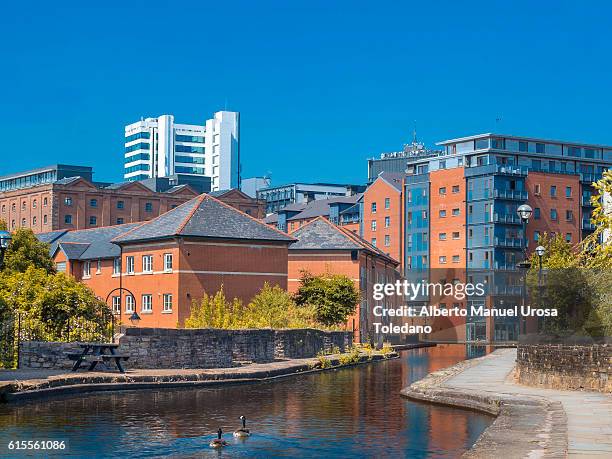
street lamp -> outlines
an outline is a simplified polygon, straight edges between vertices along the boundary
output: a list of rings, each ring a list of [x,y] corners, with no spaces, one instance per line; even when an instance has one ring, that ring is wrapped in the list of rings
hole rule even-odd
[[[5,253],[9,246],[12,239],[12,238],[11,234],[7,231],[4,230],[0,231],[0,269],[1,271],[4,265],[4,257]]]
[[[141,319],[139,315],[138,315],[136,311],[134,311],[130,317],[129,319],[132,324],[132,325],[136,326],[139,320],[140,321]]]
[[[523,225],[523,237],[524,241],[523,248],[523,261],[516,266],[523,269],[523,285],[522,306],[526,307],[527,285],[527,273],[532,264],[528,261],[527,250],[528,241],[527,234],[527,224],[533,212],[532,207],[527,204],[523,204],[517,208],[517,213],[521,220]],[[526,333],[526,318],[522,317],[523,333]]]

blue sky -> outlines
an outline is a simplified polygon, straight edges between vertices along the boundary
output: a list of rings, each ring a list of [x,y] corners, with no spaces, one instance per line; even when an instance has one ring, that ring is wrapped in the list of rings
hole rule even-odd
[[[415,119],[420,139],[431,145],[438,140],[489,131],[599,143],[612,144],[611,118],[612,96],[612,6],[588,1],[588,8],[579,2],[351,2],[310,0],[306,2],[235,1],[231,2],[11,2],[3,5],[0,17],[0,148],[3,159],[0,174],[61,162],[94,166],[96,180],[120,180],[123,173],[123,126],[142,117],[173,113],[179,122],[198,123],[224,107],[241,112],[243,178],[271,172],[274,184],[295,181],[365,182],[367,175],[366,158],[397,149],[410,140]]]

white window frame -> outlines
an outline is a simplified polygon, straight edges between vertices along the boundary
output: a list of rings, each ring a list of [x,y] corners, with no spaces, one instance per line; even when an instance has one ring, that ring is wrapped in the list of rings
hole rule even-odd
[[[173,295],[170,293],[164,293],[163,296],[163,307],[162,312],[165,313],[170,313],[172,312],[173,302]]]
[[[97,275],[101,274],[102,268],[102,262],[99,258],[97,261],[96,272]]]
[[[131,295],[126,295],[125,298],[125,303],[126,305],[125,312],[130,314],[134,312],[135,310],[135,298]]]
[[[153,308],[152,307],[152,303],[153,295],[151,294],[142,294],[141,314],[142,313],[152,313]]]
[[[164,272],[172,272],[173,270],[173,254],[171,253],[165,253],[164,256]]]
[[[85,261],[83,264],[83,278],[90,278],[91,276],[91,265],[90,261]]]
[[[135,263],[134,256],[126,256],[126,274],[130,274],[131,275],[135,273],[134,268],[135,270]]]
[[[121,259],[119,258],[114,258],[113,261],[113,275],[119,275],[121,272]]]
[[[142,272],[145,273],[153,273],[153,255],[143,255],[142,258]]]
[[[120,314],[121,312],[121,296],[113,296],[112,299],[112,313],[115,314]]]

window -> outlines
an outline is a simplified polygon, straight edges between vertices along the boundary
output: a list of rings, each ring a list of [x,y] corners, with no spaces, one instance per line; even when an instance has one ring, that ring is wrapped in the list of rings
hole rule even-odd
[[[83,278],[89,278],[90,276],[90,261],[85,261],[83,264]]]
[[[89,220],[89,224],[92,226],[96,226],[97,224],[97,217],[95,216],[90,216]]]
[[[545,151],[545,144],[541,143],[536,143],[535,145],[536,149],[536,153],[544,153]]]
[[[376,220],[372,220],[371,223],[371,229],[372,231],[376,231],[377,227],[377,223]]]
[[[440,187],[439,190],[439,194],[442,195],[446,195],[446,187]]]
[[[446,240],[447,236],[446,233],[439,233],[439,240]]]
[[[439,259],[439,263],[442,264],[446,264],[447,261],[446,256],[440,256]]]
[[[26,219],[24,218],[22,218],[21,222],[21,226],[24,227],[26,227]]]
[[[43,200],[43,205],[45,208],[48,204],[48,199],[46,196]]]
[[[440,210],[439,213],[439,217],[442,218],[446,217],[446,210]]]
[[[567,198],[571,198],[572,194],[572,188],[571,186],[567,186],[566,189],[566,196]]]
[[[54,266],[56,266],[56,270],[59,272],[66,272],[66,262],[59,262]]]
[[[550,211],[550,216],[551,220],[556,221],[558,217],[556,208],[555,210],[553,207]]]
[[[72,206],[72,198],[70,197],[66,197],[64,200],[65,205],[68,206]]]
[[[386,197],[388,198],[385,198],[385,209],[390,209],[390,198]]]
[[[143,294],[142,297],[142,307],[141,312],[143,312],[147,313],[152,312],[152,295],[150,294]]]
[[[173,254],[169,253],[165,253],[167,254],[164,254],[164,271],[168,272],[173,270]]]
[[[46,225],[48,224],[48,217],[49,216],[45,215],[43,217],[43,224]]]
[[[26,201],[23,201],[22,204],[21,209],[24,210],[26,209]]]
[[[566,221],[570,222],[573,221],[573,211],[571,210],[566,210]]]
[[[538,196],[541,195],[541,185],[537,183],[534,186],[534,194]]]
[[[125,299],[126,305],[126,309],[125,307],[126,313],[133,313],[135,309],[135,304],[134,297],[131,295],[126,295]]]
[[[152,273],[153,271],[153,256],[151,255],[145,255],[143,256],[142,257],[142,268],[143,272],[148,273]]]
[[[456,208],[452,209],[452,214],[453,216],[457,216],[460,215],[460,210],[459,208]]]
[[[539,231],[535,231],[534,234],[534,241],[539,241],[540,237],[540,233]]]
[[[32,219],[32,222],[33,226],[37,224],[37,218],[35,215]]]
[[[119,296],[113,296],[112,299],[112,310],[113,314],[120,314],[121,310],[121,297]]]
[[[571,242],[572,238],[572,233],[566,233],[565,238],[566,242]]]
[[[439,162],[439,169],[446,169],[446,160],[442,160],[440,161]]]
[[[35,208],[37,207],[37,201],[35,198],[32,202],[32,207]]]
[[[371,205],[371,211],[372,213],[376,213],[377,207],[376,202],[372,202]]]
[[[422,217],[423,219],[427,219],[428,216],[427,211],[428,210],[423,210],[422,213]]]
[[[438,308],[441,309],[446,309],[447,307],[446,303],[439,303],[439,304]]]
[[[119,225],[124,224],[124,218],[120,217],[116,219],[116,223]]]
[[[126,273],[129,274],[134,274],[134,256],[126,256]]]
[[[377,246],[377,240],[376,238],[372,238],[371,240],[371,244],[375,247]]]
[[[550,188],[550,196],[552,197],[556,197],[557,195],[557,187],[555,185],[551,185]]]
[[[11,209],[14,213],[16,209],[15,203],[12,203],[11,208]]]
[[[120,200],[121,201],[117,201],[116,205],[117,209],[124,209],[124,201]]]
[[[117,275],[120,274],[121,270],[121,259],[119,258],[115,258],[113,261],[113,275]]]
[[[524,141],[519,141],[519,146],[518,144],[519,150],[519,152],[527,152],[528,150],[528,142]]]
[[[64,216],[64,220],[65,224],[72,224],[72,215],[68,214]]]
[[[387,216],[385,218],[385,227],[388,228],[390,227],[390,218],[391,217]]]
[[[407,202],[410,203],[412,202],[412,192],[410,189],[407,194]]]
[[[458,255],[453,255],[452,258],[452,262],[455,263],[459,263],[460,261],[460,256]]]
[[[153,211],[153,206],[151,202],[146,202],[145,205],[145,212],[147,212],[149,213]]]
[[[390,246],[390,237],[389,235],[385,235],[384,239],[384,243],[386,247]]]
[[[534,214],[533,212],[534,218],[534,219],[539,220],[541,216],[541,212],[540,208],[536,207],[535,209],[534,207]]]
[[[452,238],[455,239],[459,239],[460,237],[460,233],[458,232],[453,232],[452,234]]]
[[[97,275],[101,274],[102,266],[102,262],[101,260],[97,260],[96,273]]]
[[[460,186],[458,185],[453,185],[452,189],[452,193],[455,194],[460,192]]]
[[[97,208],[97,203],[98,205],[97,199],[90,199],[90,207],[95,208]]]
[[[167,312],[172,312],[172,305],[173,295],[171,294],[163,294],[163,311],[161,312],[169,313]]]

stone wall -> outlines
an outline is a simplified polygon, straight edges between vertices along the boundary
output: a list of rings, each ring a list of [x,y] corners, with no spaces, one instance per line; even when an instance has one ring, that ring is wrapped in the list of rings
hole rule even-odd
[[[580,390],[588,390],[612,393],[612,344],[608,343],[576,344],[566,344],[545,343],[541,344],[519,344],[517,355],[517,365],[516,374],[519,382],[526,385],[543,387],[555,389]]]
[[[29,341],[20,343],[19,360],[19,368],[71,369],[74,362],[67,359],[65,353],[70,352],[80,352],[81,348],[75,343],[46,342],[36,341]]]
[[[128,354],[130,358],[126,365],[129,368],[223,368],[232,366],[232,332],[228,330],[212,329],[186,329],[140,328],[131,327],[126,329],[124,335],[120,337],[118,354]]]
[[[329,353],[332,349],[332,346],[337,347],[343,353],[352,343],[352,332],[329,332],[313,329],[286,329],[286,330],[275,330],[275,356],[278,358],[306,358],[313,357],[322,350]]]
[[[335,348],[344,351],[351,345],[353,337],[352,332],[329,332],[312,329],[275,330],[267,329],[234,330],[200,329],[127,328],[124,334],[119,336],[119,344],[118,353],[131,356],[126,364],[127,369],[166,368],[224,368],[233,366],[237,362],[251,362],[260,363],[271,362],[278,359],[315,357],[321,350],[328,352]],[[20,368],[70,369],[73,363],[66,358],[65,352],[80,352],[80,347],[75,343],[43,342],[22,342],[20,350]]]

